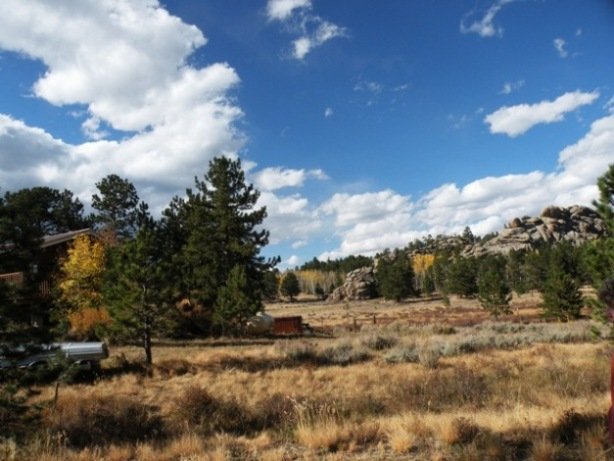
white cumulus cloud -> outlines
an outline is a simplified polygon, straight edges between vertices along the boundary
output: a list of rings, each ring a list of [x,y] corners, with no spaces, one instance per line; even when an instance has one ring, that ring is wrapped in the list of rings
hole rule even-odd
[[[491,133],[500,133],[505,134],[511,137],[515,137],[524,133],[537,124],[557,122],[563,120],[565,114],[575,110],[581,106],[593,103],[600,96],[597,91],[588,93],[579,91],[565,93],[553,101],[544,101],[534,104],[522,104],[514,106],[504,106],[496,111],[488,115],[484,119],[485,123],[489,124]]]
[[[268,167],[253,174],[254,182],[257,188],[266,191],[271,191],[287,187],[301,187],[307,179],[313,179],[322,180],[329,179],[324,171],[320,169],[309,170],[301,169],[288,169],[280,167]]]
[[[31,87],[33,95],[57,106],[77,104],[85,107],[77,112],[87,117],[82,123],[82,131],[92,141],[81,144],[67,144],[40,129],[5,114],[0,120],[5,129],[0,133],[0,162],[12,163],[21,174],[7,177],[3,168],[0,187],[24,187],[42,183],[56,187],[69,188],[87,200],[94,183],[110,172],[133,180],[139,189],[147,191],[143,197],[154,206],[168,200],[168,196],[190,185],[195,174],[203,174],[209,160],[216,155],[235,155],[246,141],[234,125],[244,115],[229,93],[240,83],[237,73],[227,63],[214,63],[202,68],[187,64],[188,55],[207,42],[201,31],[171,15],[155,0],[58,0],[51,3],[41,0],[27,1],[7,0],[0,3],[0,49],[41,61],[47,68]],[[126,133],[120,140],[105,140],[103,124]],[[28,147],[39,144],[37,150]]]
[[[265,191],[261,193],[257,206],[266,206],[267,212],[267,217],[263,224],[266,229],[270,231],[270,244],[276,244],[291,241],[306,241],[322,229],[322,221],[319,216],[317,210],[310,204],[308,199],[298,194],[294,194],[286,196],[281,196],[271,192]]]

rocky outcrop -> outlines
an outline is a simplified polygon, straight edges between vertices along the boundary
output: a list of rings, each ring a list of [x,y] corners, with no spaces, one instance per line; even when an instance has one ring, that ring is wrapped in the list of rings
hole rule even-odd
[[[329,296],[328,301],[331,302],[339,302],[345,300],[359,300],[370,299],[374,297],[376,291],[375,288],[376,282],[373,267],[364,267],[352,271],[347,274],[343,285],[335,289]]]
[[[515,218],[495,237],[485,242],[468,247],[462,252],[466,256],[480,256],[488,254],[506,254],[513,250],[527,250],[533,248],[541,243],[554,243],[564,241],[568,241],[575,245],[579,245],[587,241],[598,238],[603,235],[605,229],[603,222],[594,210],[581,206],[574,206],[567,208],[549,206],[543,210],[539,217],[531,217]]]

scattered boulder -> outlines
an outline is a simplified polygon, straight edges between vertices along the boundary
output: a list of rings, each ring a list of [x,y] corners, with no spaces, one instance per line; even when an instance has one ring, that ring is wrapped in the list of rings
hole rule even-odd
[[[522,225],[522,221],[519,218],[515,218],[510,222],[508,227],[513,229],[516,228],[521,228],[523,224]]]
[[[567,209],[555,206],[549,206],[542,210],[540,217],[547,218],[559,220],[566,220],[569,216],[569,210]]]
[[[363,267],[352,271],[347,274],[343,285],[335,289],[329,296],[328,300],[331,302],[339,302],[345,300],[357,300],[372,299],[375,295],[376,291],[375,287],[376,283],[373,267]]]

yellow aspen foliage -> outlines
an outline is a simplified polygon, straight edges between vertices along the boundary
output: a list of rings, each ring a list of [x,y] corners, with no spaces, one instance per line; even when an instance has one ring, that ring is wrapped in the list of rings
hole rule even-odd
[[[431,254],[417,254],[412,257],[412,266],[414,273],[414,290],[427,294],[432,291],[432,271],[435,259],[435,255]]]
[[[68,319],[70,326],[71,335],[80,339],[89,339],[95,336],[95,330],[97,326],[111,323],[111,318],[108,312],[105,308],[83,308],[73,312],[68,315]]]
[[[412,257],[412,263],[414,274],[422,274],[434,265],[435,257],[433,254],[417,254]]]
[[[312,294],[316,294],[316,287],[318,286],[326,292],[330,287],[336,283],[338,276],[336,272],[332,271],[308,270],[301,270],[294,272],[298,279],[300,288],[302,293]]]
[[[61,278],[59,284],[60,298],[67,306],[69,311],[81,310],[87,308],[99,308],[101,301],[101,289],[105,258],[105,250],[103,244],[86,235],[76,237],[68,251],[68,254],[61,267]]]

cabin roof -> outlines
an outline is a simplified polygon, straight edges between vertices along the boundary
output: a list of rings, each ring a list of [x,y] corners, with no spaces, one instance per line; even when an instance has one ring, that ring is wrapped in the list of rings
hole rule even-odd
[[[43,241],[40,247],[45,248],[60,244],[71,240],[80,235],[90,235],[93,231],[89,228],[85,228],[79,230],[71,231],[58,234],[51,235],[47,235],[43,237]]]

